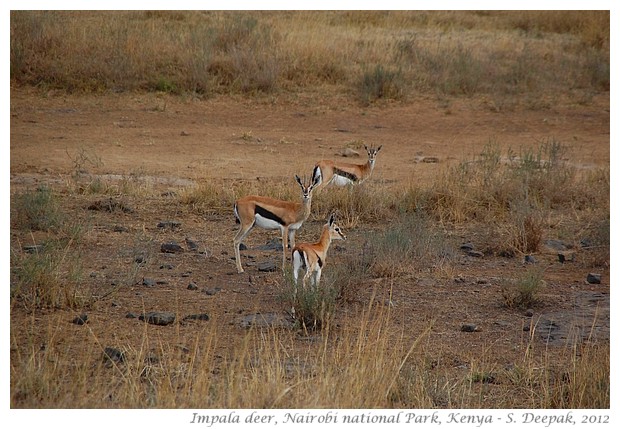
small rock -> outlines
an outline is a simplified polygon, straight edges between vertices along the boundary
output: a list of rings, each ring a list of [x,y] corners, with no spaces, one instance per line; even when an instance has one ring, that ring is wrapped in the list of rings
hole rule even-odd
[[[266,244],[259,246],[255,249],[259,250],[272,250],[281,251],[283,250],[283,246],[279,239],[273,239],[269,240]]]
[[[168,312],[150,312],[139,316],[139,320],[144,321],[148,323],[161,326],[165,326],[173,323],[176,317],[174,313]]]
[[[109,347],[105,347],[104,351],[103,358],[106,363],[123,363],[125,360],[125,353],[115,348]]]
[[[163,229],[173,229],[171,230],[177,229],[181,226],[181,222],[177,221],[169,220],[165,221],[162,221],[158,223],[157,227]]]
[[[200,314],[196,314],[188,315],[183,318],[183,321],[190,320],[197,320],[208,321],[209,319],[209,315],[206,313],[202,313]]]
[[[472,251],[474,249],[474,245],[471,243],[465,243],[460,246],[461,251],[462,250],[467,251]]]
[[[84,325],[88,320],[88,315],[86,314],[81,314],[73,319],[72,322],[73,323],[79,325]]]
[[[143,278],[142,283],[142,285],[149,287],[151,287],[155,286],[156,282],[152,279],[148,278]]]
[[[172,242],[162,243],[161,248],[161,252],[166,253],[180,253],[184,252],[184,249],[177,243],[173,241]]]
[[[537,262],[534,256],[532,255],[526,255],[525,258],[525,263],[535,264]]]
[[[532,309],[527,309],[525,312],[525,316],[528,317],[532,317],[534,314],[534,310]]]
[[[194,251],[198,250],[199,248],[198,244],[194,241],[188,238],[185,238],[185,241],[187,246],[189,250]]]
[[[274,262],[270,261],[265,261],[258,263],[257,266],[258,271],[263,272],[273,272],[277,270],[276,264]]]
[[[204,291],[208,296],[212,296],[216,294],[221,291],[221,288],[217,287],[216,288],[210,289],[205,289]]]
[[[162,269],[166,269],[171,270],[174,268],[174,265],[170,264],[163,264],[158,268]]]
[[[125,317],[128,318],[138,318],[141,317],[137,314],[132,312],[128,312]]]
[[[187,287],[188,290],[197,290],[198,288],[198,287],[194,282],[190,282]]]
[[[183,136],[187,136],[191,135],[186,131],[184,130],[182,131],[181,131],[180,135]]]
[[[601,282],[601,274],[593,273],[589,273],[587,276],[586,281],[590,284],[600,284]]]
[[[484,253],[480,251],[472,250],[471,250],[467,252],[467,254],[468,256],[480,258],[484,257]]]
[[[464,324],[462,325],[460,330],[463,332],[477,332],[479,331],[478,327],[474,324],[471,324],[467,323],[469,324]]]
[[[240,243],[239,247],[240,251],[244,251],[248,249],[248,248],[244,243]]]
[[[130,231],[129,228],[121,225],[115,225],[112,227],[112,231],[115,232],[123,233],[124,232],[128,232]]]
[[[34,254],[38,254],[44,251],[44,246],[42,245],[25,245],[27,246],[23,246],[23,250],[27,253]]]

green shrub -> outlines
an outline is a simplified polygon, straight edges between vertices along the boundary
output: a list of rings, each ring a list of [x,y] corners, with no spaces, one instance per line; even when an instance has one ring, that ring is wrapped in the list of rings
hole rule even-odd
[[[541,269],[536,267],[527,270],[524,275],[516,279],[505,279],[501,285],[501,293],[503,298],[503,302],[506,307],[511,308],[525,309],[530,308],[539,303],[539,293],[546,287],[546,283],[543,278],[545,272]]]
[[[57,198],[48,187],[40,187],[35,190],[16,195],[13,199],[12,209],[12,223],[15,228],[20,229],[36,231],[47,231],[58,230],[63,224],[65,217],[61,209]]]

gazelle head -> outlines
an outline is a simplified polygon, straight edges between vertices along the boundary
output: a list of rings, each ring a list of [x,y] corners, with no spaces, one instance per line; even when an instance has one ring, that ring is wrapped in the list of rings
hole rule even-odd
[[[331,240],[346,240],[346,236],[342,230],[335,222],[335,214],[333,213],[329,216],[328,220],[327,225],[329,229],[330,237]]]
[[[318,183],[321,177],[317,177],[313,180],[308,180],[306,186],[301,180],[298,175],[295,175],[295,179],[301,188],[302,192],[302,198],[304,202],[310,201],[312,197],[312,192],[315,187]]]
[[[365,150],[366,149],[368,156],[368,161],[371,167],[372,168],[373,168],[376,160],[377,153],[381,150],[382,146],[381,144],[378,148],[374,148],[372,145],[370,148],[365,145],[364,146]]]

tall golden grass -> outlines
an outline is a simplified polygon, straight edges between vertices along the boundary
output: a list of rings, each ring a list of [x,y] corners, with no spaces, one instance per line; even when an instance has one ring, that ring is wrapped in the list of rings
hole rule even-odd
[[[194,339],[178,338],[192,344],[184,349],[157,338],[146,326],[135,334],[141,339],[138,346],[122,349],[122,360],[109,360],[95,334],[78,348],[62,338],[61,321],[51,318],[45,334],[45,347],[39,347],[40,326],[33,322],[24,338],[11,338],[11,407],[24,408],[313,408],[489,408],[485,396],[492,394],[497,399],[490,406],[502,408],[605,408],[609,406],[609,346],[599,344],[568,347],[558,353],[539,349],[528,339],[523,345],[524,355],[513,367],[502,369],[496,367],[490,354],[475,355],[469,363],[468,369],[455,375],[452,368],[434,368],[432,363],[437,357],[428,348],[432,323],[421,327],[414,336],[391,323],[392,314],[384,306],[371,303],[359,316],[356,324],[344,326],[335,331],[328,327],[302,351],[295,333],[271,328],[249,330],[234,348],[234,353],[219,355],[217,323],[200,330]]]
[[[382,99],[403,99],[420,94],[456,96],[485,94],[493,96],[496,109],[506,105],[506,98],[525,94],[538,100],[545,96],[576,96],[587,101],[588,94],[609,90],[609,42],[610,24],[608,11],[321,11],[302,12],[130,11],[103,12],[91,11],[11,11],[11,78],[13,83],[69,91],[156,91],[203,96],[218,94],[294,93],[311,90],[342,94],[365,104]]]

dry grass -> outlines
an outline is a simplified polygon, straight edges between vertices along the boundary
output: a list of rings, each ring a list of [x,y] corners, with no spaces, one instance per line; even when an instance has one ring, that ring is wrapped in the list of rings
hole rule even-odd
[[[498,406],[536,408],[604,408],[609,406],[609,348],[595,344],[567,350],[558,358],[529,346],[521,361],[505,371],[490,364],[489,356],[482,355],[470,361],[470,369],[455,380],[450,371],[428,367],[433,357],[425,348],[432,325],[425,326],[411,341],[392,327],[390,312],[371,304],[358,318],[358,325],[341,327],[338,334],[327,328],[322,331],[316,347],[309,345],[304,353],[292,354],[296,339],[293,333],[271,329],[249,331],[236,347],[234,355],[218,356],[216,350],[218,335],[214,324],[198,333],[189,350],[180,350],[176,346],[161,342],[146,329],[137,333],[142,339],[140,347],[123,349],[110,360],[94,336],[77,356],[64,347],[60,327],[53,320],[46,328],[45,348],[28,347],[28,339],[10,339],[14,351],[11,369],[11,406],[23,408],[69,407],[74,408],[331,408],[480,408],[483,404],[483,398],[490,389],[502,400]],[[530,392],[528,403],[515,402],[509,392],[514,389]]]
[[[589,94],[609,90],[609,11],[426,12],[422,11],[384,12],[195,12],[155,11],[105,12],[51,11],[11,11],[11,80],[16,83],[69,91],[126,91],[143,90],[203,96],[221,93],[289,93],[326,88],[364,103],[387,99],[403,100],[421,93],[441,96],[490,95],[493,109],[506,109],[520,99],[532,107],[544,108],[546,97],[566,96],[584,101]]]

